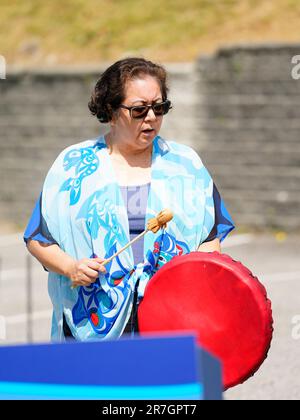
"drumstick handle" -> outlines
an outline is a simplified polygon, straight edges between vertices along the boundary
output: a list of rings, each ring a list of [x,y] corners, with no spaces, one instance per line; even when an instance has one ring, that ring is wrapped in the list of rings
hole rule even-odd
[[[127,248],[140,239],[148,232],[148,229],[147,229],[144,231],[128,243],[114,254],[110,257],[102,262],[102,263],[100,264],[105,265],[110,262],[110,261],[121,253]]]

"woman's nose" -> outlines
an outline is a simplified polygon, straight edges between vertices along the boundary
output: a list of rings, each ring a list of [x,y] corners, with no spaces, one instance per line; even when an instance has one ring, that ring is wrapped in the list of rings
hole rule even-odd
[[[151,121],[156,120],[156,116],[152,108],[149,108],[149,110],[145,118],[146,121],[149,120]]]

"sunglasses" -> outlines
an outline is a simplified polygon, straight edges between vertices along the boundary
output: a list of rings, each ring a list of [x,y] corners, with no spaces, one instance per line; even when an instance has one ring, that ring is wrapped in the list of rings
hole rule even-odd
[[[161,116],[167,114],[172,107],[171,102],[168,100],[165,101],[148,105],[144,105],[134,106],[129,107],[124,105],[120,105],[120,108],[123,108],[129,110],[131,118],[136,119],[141,119],[145,117],[148,113],[150,108],[152,109],[156,117],[157,116]]]

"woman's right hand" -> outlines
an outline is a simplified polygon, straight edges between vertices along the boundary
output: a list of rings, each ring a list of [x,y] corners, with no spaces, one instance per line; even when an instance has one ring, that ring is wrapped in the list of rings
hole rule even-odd
[[[72,287],[83,286],[89,286],[96,281],[100,273],[104,274],[107,272],[105,268],[102,263],[105,259],[97,258],[89,259],[85,257],[84,259],[78,260],[73,261],[68,271],[68,275],[67,275],[70,279],[72,283]]]

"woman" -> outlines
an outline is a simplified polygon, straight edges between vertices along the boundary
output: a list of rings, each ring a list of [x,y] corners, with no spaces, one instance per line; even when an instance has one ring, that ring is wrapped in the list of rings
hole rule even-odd
[[[146,284],[156,271],[175,256],[194,251],[220,251],[220,243],[234,227],[217,190],[209,174],[196,153],[189,147],[162,139],[159,134],[164,115],[168,113],[171,104],[167,97],[166,73],[163,67],[141,58],[128,58],[115,63],[104,72],[96,84],[89,106],[90,111],[103,123],[109,123],[110,129],[104,136],[68,147],[56,159],[45,180],[42,192],[24,236],[28,249],[49,272],[49,292],[53,305],[52,339],[59,340],[72,337],[78,340],[118,338],[125,332],[136,332],[138,328],[136,317],[137,307],[143,296]],[[102,262],[144,230],[148,220],[164,208],[172,208],[174,217],[167,227],[156,233],[148,232],[142,239],[103,267]]]

